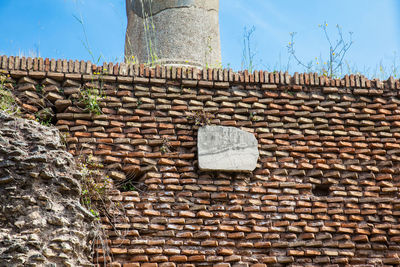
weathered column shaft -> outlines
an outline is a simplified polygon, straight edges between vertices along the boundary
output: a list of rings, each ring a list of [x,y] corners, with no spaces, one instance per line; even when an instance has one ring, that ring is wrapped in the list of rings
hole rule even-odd
[[[182,65],[202,67],[218,67],[221,63],[220,40],[218,10],[219,12],[219,0],[126,0],[128,22],[126,34],[125,51],[125,61],[153,64],[176,65]]]

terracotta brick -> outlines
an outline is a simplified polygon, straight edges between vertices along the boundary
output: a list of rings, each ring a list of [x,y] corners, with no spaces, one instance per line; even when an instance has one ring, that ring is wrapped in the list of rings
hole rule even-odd
[[[193,262],[200,262],[205,261],[205,255],[193,255],[195,256],[190,256],[188,257],[188,261]]]
[[[228,238],[233,239],[239,239],[244,238],[245,234],[242,232],[233,232],[235,233],[230,233],[228,234]]]
[[[278,261],[276,257],[272,256],[265,256],[267,257],[262,257],[261,261],[264,263],[277,263]]]
[[[224,248],[221,248],[217,249],[217,254],[220,255],[233,255],[234,251],[232,249]]]
[[[197,214],[198,217],[208,218],[212,218],[213,217],[213,213],[204,211],[199,211]]]
[[[74,135],[76,137],[91,137],[92,135],[91,133],[83,132],[75,132]]]
[[[287,255],[290,256],[302,256],[306,253],[304,251],[298,250],[288,250]]]
[[[159,165],[173,165],[176,163],[172,160],[170,160],[165,158],[161,158],[158,162]],[[158,155],[161,156],[161,154]]]
[[[263,242],[258,242],[254,243],[254,247],[259,248],[266,248],[271,247],[271,242],[267,241]]]
[[[111,143],[109,144],[113,143],[113,139],[111,138],[97,138],[97,142],[100,143]]]
[[[130,257],[130,261],[135,262],[148,262],[149,258],[148,260],[148,256],[140,255],[136,256],[135,256],[131,258]]]
[[[314,256],[321,255],[321,252],[316,250],[314,250],[306,249],[305,251],[305,255],[308,256]]]
[[[118,163],[122,161],[120,158],[119,158],[108,156],[107,155],[104,159],[105,162],[110,163]]]
[[[127,253],[127,249],[125,248],[111,248],[110,251],[112,254],[125,254]]]
[[[155,255],[157,256],[152,256],[150,259],[151,262],[158,262],[158,263],[162,262],[166,262],[168,261],[168,257],[163,255]]]
[[[128,249],[127,253],[130,254],[134,255],[139,254],[144,254],[145,250],[144,252],[144,249],[137,248],[139,249]]]
[[[171,262],[187,262],[187,256],[183,255],[173,255],[175,256],[171,256],[170,259]]]
[[[207,241],[203,241],[201,244],[201,246],[210,247],[214,247],[218,246],[218,241],[214,240],[205,240]]]

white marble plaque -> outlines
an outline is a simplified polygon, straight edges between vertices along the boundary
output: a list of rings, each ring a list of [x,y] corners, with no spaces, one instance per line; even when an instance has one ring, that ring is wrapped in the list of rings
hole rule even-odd
[[[247,171],[253,171],[256,167],[257,161],[259,156],[258,143],[253,134],[233,127],[217,126],[205,126],[198,129],[198,141],[197,145],[198,149],[198,162],[200,170],[205,170],[232,171],[236,172]]]

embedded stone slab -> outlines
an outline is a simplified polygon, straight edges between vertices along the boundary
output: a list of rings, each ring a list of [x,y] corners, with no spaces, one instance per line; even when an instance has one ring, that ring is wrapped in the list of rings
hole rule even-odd
[[[253,171],[256,167],[257,161],[259,156],[258,143],[253,134],[233,127],[217,126],[205,126],[198,129],[198,141],[197,145],[198,149],[198,164],[200,170],[211,171],[231,171],[235,172],[248,171]]]

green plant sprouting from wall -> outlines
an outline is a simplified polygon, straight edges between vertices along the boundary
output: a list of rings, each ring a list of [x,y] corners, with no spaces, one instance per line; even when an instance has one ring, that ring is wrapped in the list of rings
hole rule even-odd
[[[157,55],[157,47],[156,30],[155,25],[153,20],[152,3],[153,0],[140,0],[141,8],[142,12],[143,24],[145,43],[147,51],[147,61],[146,65],[155,66],[159,59]],[[124,59],[128,63],[136,64],[139,63],[136,57],[132,51],[130,51],[131,56]],[[133,46],[132,41],[127,35],[127,39],[128,47],[130,48]],[[149,13],[146,12],[147,8],[148,6]]]
[[[218,61],[211,65],[210,64],[213,51],[212,42],[212,36],[207,36],[207,38],[205,40],[205,46],[206,44],[204,55],[205,69],[214,68],[219,69],[223,69],[222,62]],[[185,61],[185,63],[188,63],[188,61]]]
[[[126,178],[124,180],[119,182],[115,184],[115,187],[119,189],[121,192],[136,191],[142,191],[143,185],[138,179],[141,177],[139,168],[133,168],[131,169],[126,169],[125,174],[126,174]]]
[[[208,36],[206,42],[206,46],[204,58],[204,62],[206,62],[206,69],[210,68],[209,63],[210,59],[213,49],[211,43],[212,39],[211,36]]]
[[[92,50],[89,43],[87,35],[86,28],[81,14],[79,18],[75,15],[72,16],[78,21],[78,23],[81,25],[84,37],[84,40],[81,40],[82,43],[85,48],[88,52],[92,60],[96,65],[99,64],[100,61],[102,57],[101,53],[97,59],[96,59]]]
[[[254,52],[252,39],[255,31],[255,27],[253,25],[249,30],[246,26],[244,29],[243,36],[243,42],[242,61],[241,66],[243,70],[246,69],[251,73],[255,70],[255,61],[256,53]]]
[[[204,110],[197,110],[199,111],[195,111],[191,114],[187,116],[187,119],[191,120],[196,126],[202,126],[211,125],[211,122],[214,117],[214,115]]]
[[[394,51],[390,59],[390,62],[387,64],[384,63],[384,60],[381,60],[378,65],[374,71],[374,77],[376,77],[382,79],[386,79],[391,76],[392,76],[396,79],[400,77],[400,72],[399,61],[400,59],[396,51]]]
[[[131,55],[129,56],[125,56],[125,62],[128,64],[139,64],[139,62],[137,58],[138,57],[134,57],[136,56],[132,54],[134,54],[132,50],[132,44],[130,39],[128,35],[126,38],[127,38],[126,40],[128,43],[128,49],[131,49],[130,53],[127,53]]]
[[[249,115],[249,120],[253,122],[255,122],[259,120],[259,117],[257,116],[257,112],[250,112]]]
[[[156,31],[153,19],[152,4],[152,0],[140,0],[141,2],[144,21],[143,19],[143,25],[145,33],[146,45],[147,43],[148,62],[146,62],[152,66],[158,61],[158,59],[156,49],[157,48],[156,39]],[[147,14],[146,10],[144,7],[145,4],[144,1],[148,1],[149,10],[150,14]]]
[[[96,84],[96,80],[99,82],[99,86],[90,87],[86,87],[80,90],[79,96],[79,100],[84,106],[86,111],[97,115],[101,114],[100,101],[105,98],[105,96],[102,88],[103,86],[103,75],[107,73],[107,69],[103,69],[99,72],[94,72],[91,74],[92,84]],[[78,17],[75,15],[73,15],[80,25],[81,25],[84,37],[84,40],[81,41],[83,45],[89,54],[95,65],[98,65],[101,60],[102,56],[101,53],[97,59],[96,59],[92,50],[90,46],[87,34],[85,25],[82,16]]]
[[[329,25],[325,22],[325,23],[319,25],[323,32],[326,40],[329,46],[329,52],[328,59],[324,60],[321,56],[315,58],[315,62],[311,60],[309,63],[305,63],[299,59],[296,54],[295,47],[295,32],[290,33],[290,41],[287,46],[288,51],[289,57],[288,67],[291,57],[295,60],[297,64],[303,67],[308,71],[315,69],[319,70],[320,74],[325,76],[332,77],[336,77],[340,76],[343,72],[344,59],[347,53],[351,47],[353,43],[352,36],[352,32],[349,32],[349,39],[345,40],[342,32],[342,28],[338,25],[336,25],[338,38],[334,43],[329,35],[327,30]]]
[[[123,238],[127,234],[117,229],[116,224],[127,217],[124,207],[120,202],[112,200],[113,181],[108,176],[104,176],[105,167],[91,154],[84,156],[80,156],[76,158],[76,162],[81,174],[81,189],[80,202],[86,209],[89,212],[95,231],[92,241],[92,254],[99,254],[98,249],[99,248],[104,258],[111,258],[112,256],[109,245],[106,241],[108,235],[102,224],[104,220],[103,217],[111,225],[113,230],[118,237]],[[104,266],[107,266],[107,262],[104,260]]]
[[[171,152],[171,145],[168,139],[169,138],[164,137],[162,140],[162,146],[160,148],[161,153],[163,154]]]
[[[0,74],[0,110],[1,110],[9,114],[14,114],[12,115],[18,114],[20,113],[20,109],[12,93],[7,87],[10,82],[9,80],[10,76],[9,74],[1,73]]]
[[[79,100],[84,106],[85,110],[91,113],[98,115],[102,113],[100,102],[106,98],[103,88],[103,75],[107,74],[107,69],[103,69],[99,72],[94,72],[91,75],[92,80],[90,85],[86,86],[80,91]]]
[[[90,211],[93,216],[98,220],[100,219],[99,210],[103,207],[98,207],[98,201],[103,201],[106,196],[107,189],[110,183],[108,176],[102,182],[100,179],[101,175],[101,171],[104,166],[94,160],[92,155],[90,155],[85,158],[83,157],[78,158],[77,163],[83,177],[81,184],[82,184],[81,203],[86,209]]]
[[[30,116],[25,116],[25,118],[31,119],[36,121],[45,126],[52,126],[52,122],[54,117],[54,114],[51,108],[46,108],[42,105],[37,103],[41,108],[39,112],[32,112],[25,110],[22,114],[20,106],[21,102],[12,92],[13,83],[10,79],[10,75],[5,72],[0,71],[0,110],[9,114],[20,117],[24,114]],[[39,84],[35,86],[36,88],[36,92],[44,101],[48,101],[43,96],[43,90],[44,86]]]
[[[86,110],[92,113],[97,115],[101,114],[101,110],[100,101],[105,97],[101,89],[95,88],[86,88],[80,91],[80,99],[81,101],[84,105]]]
[[[34,114],[35,118],[36,121],[43,125],[48,127],[52,126],[52,122],[54,115],[53,111],[49,108],[45,108]]]
[[[76,159],[78,167],[82,176],[81,183],[81,187],[80,203],[84,206],[91,216],[92,220],[92,224],[95,230],[94,236],[92,241],[92,254],[96,254],[96,246],[101,246],[104,257],[111,256],[107,242],[105,242],[107,235],[102,227],[101,216],[110,204],[109,199],[107,195],[110,182],[109,178],[101,179],[102,175],[101,171],[103,167],[100,163],[96,162],[90,154],[89,156],[85,157],[82,156]]]

